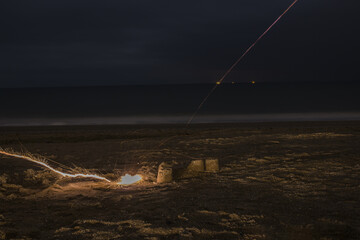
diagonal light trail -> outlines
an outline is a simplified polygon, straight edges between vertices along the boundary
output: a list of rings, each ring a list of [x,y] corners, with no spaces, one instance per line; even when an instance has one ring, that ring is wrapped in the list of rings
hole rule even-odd
[[[212,94],[216,89],[218,85],[220,85],[227,76],[233,69],[250,51],[272,28],[276,24],[298,1],[299,0],[295,0],[276,20],[268,27],[264,33],[260,35],[256,41],[244,52],[241,56],[225,73],[216,83],[214,86],[200,104],[197,109],[188,121],[186,126],[189,126],[199,111],[207,100]]]

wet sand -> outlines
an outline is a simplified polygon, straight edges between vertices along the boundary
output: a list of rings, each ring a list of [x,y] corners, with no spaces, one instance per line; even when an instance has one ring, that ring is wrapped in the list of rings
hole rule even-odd
[[[0,156],[0,239],[224,239],[360,239],[360,121],[347,122],[254,123],[232,124],[209,124],[193,125],[188,129],[175,125],[129,126],[26,127],[0,128],[0,147],[42,155],[55,162],[49,162],[53,167],[66,171],[65,166],[87,170],[115,181],[124,173],[141,174],[145,177],[141,183],[129,186],[120,186],[100,181],[79,178],[75,179],[62,178],[32,163],[17,159]],[[162,161],[187,165],[192,159],[218,158],[220,162],[220,173],[204,173],[192,178],[180,179],[168,184],[155,184],[157,168]]]

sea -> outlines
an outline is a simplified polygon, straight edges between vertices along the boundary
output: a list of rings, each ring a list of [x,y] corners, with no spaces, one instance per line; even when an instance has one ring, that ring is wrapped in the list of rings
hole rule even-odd
[[[74,87],[30,88],[0,88],[0,126],[96,125],[137,124],[186,124],[201,102],[214,85],[210,84],[186,84],[182,85],[114,86]],[[200,110],[192,123],[276,122],[281,121],[343,121],[360,120],[360,84],[352,82],[342,83],[249,83],[220,84]]]

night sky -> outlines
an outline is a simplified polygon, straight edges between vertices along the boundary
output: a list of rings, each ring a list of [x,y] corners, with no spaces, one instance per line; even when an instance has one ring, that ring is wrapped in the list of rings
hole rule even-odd
[[[230,0],[178,1],[160,0],[104,1],[46,0],[42,1],[14,0],[0,2],[1,37],[0,42],[0,87],[35,87],[120,85],[131,84],[170,84],[193,83],[214,83],[224,72],[271,23],[291,4],[292,0]],[[252,80],[259,82],[282,82],[305,81],[341,82],[356,81],[359,75],[358,62],[360,37],[358,31],[360,17],[358,13],[360,5],[359,0],[299,0],[292,10],[282,19],[231,74],[225,81],[248,82]]]

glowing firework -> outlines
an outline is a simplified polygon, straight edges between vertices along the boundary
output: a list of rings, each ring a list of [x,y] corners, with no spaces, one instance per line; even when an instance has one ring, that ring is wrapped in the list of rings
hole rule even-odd
[[[99,176],[95,174],[87,174],[79,173],[73,174],[65,173],[55,169],[44,162],[29,156],[19,155],[21,154],[12,153],[1,150],[0,149],[0,154],[1,154],[12,157],[23,159],[40,165],[52,171],[53,172],[58,174],[64,177],[69,177],[74,178],[79,177],[88,178],[92,178],[102,180],[107,182],[111,182],[111,181],[104,177]],[[143,178],[139,175],[136,175],[132,176],[128,174],[125,174],[127,175],[121,177],[121,181],[116,184],[125,185],[129,185],[140,181]]]
[[[122,181],[118,182],[118,184],[123,185],[128,185],[133,184],[138,182],[143,179],[142,178],[140,175],[136,175],[132,176],[133,175],[126,174],[126,175],[121,177],[121,180]]]
[[[235,67],[250,51],[272,28],[276,24],[298,1],[299,0],[295,0],[271,25],[267,28],[265,32],[263,32],[253,44],[245,51],[235,63],[231,66],[214,86],[200,104],[194,113],[190,118],[187,123],[187,126],[190,125],[193,120],[199,111],[207,100],[221,83],[222,83],[227,76]]]
[[[33,162],[42,166],[52,171],[53,172],[58,174],[64,177],[70,177],[74,178],[76,177],[93,178],[109,182],[111,182],[111,181],[103,177],[93,174],[85,174],[81,173],[73,174],[65,173],[55,169],[44,162],[39,160],[37,160],[28,156],[18,155],[20,154],[11,153],[3,151],[0,150],[0,154],[22,159]]]

